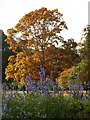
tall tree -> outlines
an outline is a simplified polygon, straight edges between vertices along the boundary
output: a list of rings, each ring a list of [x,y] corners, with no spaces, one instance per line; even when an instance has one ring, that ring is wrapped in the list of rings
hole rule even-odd
[[[47,8],[41,8],[41,9],[33,11],[29,13],[24,16],[23,17],[19,22],[14,28],[8,30],[8,38],[6,40],[9,45],[10,43],[10,50],[11,48],[14,52],[18,50],[16,49],[19,47],[25,52],[29,51],[33,49],[35,53],[39,54],[39,52],[41,53],[39,57],[40,61],[40,64],[44,66],[45,62],[45,51],[47,48],[47,47],[52,45],[56,43],[58,44],[61,40],[62,42],[62,36],[61,38],[60,33],[63,29],[67,29],[67,27],[62,17],[62,14],[58,12],[58,10],[57,9],[51,10],[47,10]]]
[[[82,59],[86,59],[89,60],[88,57],[90,57],[90,25],[87,25],[84,29],[83,31],[82,38],[81,37],[82,42],[80,46],[81,47],[80,52],[80,56],[81,54]]]
[[[84,71],[85,71],[86,76],[87,74],[86,78],[88,82],[89,81],[90,83],[90,25],[87,25],[84,29],[83,31],[82,40],[83,41],[81,45],[80,54],[82,58],[82,62],[83,60],[85,64],[86,65],[82,66]]]
[[[8,38],[4,41],[7,41],[8,44],[10,44],[10,48],[8,48],[13,50],[11,51],[17,52],[17,54],[16,58],[13,56],[12,55],[9,59],[9,64],[6,69],[6,79],[13,78],[17,81],[23,81],[23,78],[27,78],[25,77],[30,73],[32,74],[32,78],[34,79],[38,79],[38,74],[37,76],[38,70],[40,65],[44,66],[44,67],[48,73],[46,74],[50,74],[50,71],[53,71],[55,77],[58,77],[58,73],[60,70],[60,72],[67,68],[71,67],[73,65],[72,60],[73,62],[76,58],[78,56],[72,53],[72,52],[76,45],[73,39],[68,41],[67,50],[66,49],[66,44],[64,40],[60,35],[60,33],[63,29],[67,29],[67,27],[62,17],[62,14],[58,12],[58,10],[57,9],[53,10],[47,10],[47,8],[41,8],[41,9],[33,11],[25,15],[14,28],[8,30]],[[57,48],[56,49],[55,44],[59,44],[60,42],[63,43],[63,47],[61,48]],[[22,52],[18,53],[19,48],[22,49]]]
[[[83,32],[81,40],[82,40],[80,44],[80,48],[79,51],[81,59],[81,62],[75,67],[73,72],[71,73],[70,77],[71,79],[75,79],[76,81],[77,75],[79,72],[80,74],[80,82],[83,82],[81,83],[86,82],[90,82],[90,25],[88,25],[84,28]]]

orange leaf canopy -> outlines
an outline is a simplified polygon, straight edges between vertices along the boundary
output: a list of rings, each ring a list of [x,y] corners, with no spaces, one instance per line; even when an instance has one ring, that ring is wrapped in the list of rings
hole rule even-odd
[[[41,50],[41,46],[43,43],[44,47],[46,47],[54,43],[54,40],[57,44],[58,43],[57,40],[61,41],[61,36],[57,35],[57,33],[60,33],[63,29],[67,29],[67,27],[62,17],[62,14],[58,12],[58,9],[51,10],[47,10],[47,8],[42,7],[42,8],[38,10],[36,8],[36,10],[29,13],[22,17],[22,19],[20,19],[18,23],[14,28],[8,29],[8,38],[6,40],[9,45],[10,43],[10,49],[11,49],[15,52],[18,48],[19,47],[23,49],[21,50],[25,49],[24,50],[32,48],[34,49]]]

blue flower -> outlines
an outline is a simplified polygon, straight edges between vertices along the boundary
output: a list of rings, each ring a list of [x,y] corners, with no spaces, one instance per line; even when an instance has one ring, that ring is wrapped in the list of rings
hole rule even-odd
[[[88,81],[87,86],[90,86],[90,82],[89,83]]]
[[[11,108],[7,109],[10,111],[13,109]]]
[[[63,92],[65,88],[63,87],[61,87],[61,89]]]
[[[38,104],[41,104],[43,102],[38,102]]]
[[[6,90],[9,90],[9,88],[10,87],[6,86]]]
[[[86,99],[90,99],[86,96],[87,95],[83,96],[83,99],[88,100]]]
[[[90,90],[89,93],[86,94],[90,96]]]
[[[30,112],[27,113],[30,114]]]
[[[80,73],[78,73],[77,75],[77,79],[79,82],[80,78]]]
[[[44,78],[46,73],[45,69],[41,67],[40,70],[42,71],[39,71],[40,79],[43,79]]]
[[[50,77],[54,77],[52,70],[50,73]]]
[[[30,84],[32,80],[30,74],[25,78],[28,80],[28,84]]]
[[[35,101],[37,100],[33,98],[30,100]]]

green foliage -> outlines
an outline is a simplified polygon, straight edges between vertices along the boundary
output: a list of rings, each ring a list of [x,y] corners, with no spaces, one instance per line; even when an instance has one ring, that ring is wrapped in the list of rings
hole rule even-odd
[[[58,118],[75,118],[73,119],[82,118],[90,118],[89,114],[90,112],[90,99],[87,101],[86,101],[82,99],[75,99],[69,98],[69,99],[66,97],[60,96],[58,95],[54,97],[54,96],[51,97],[43,95],[41,96],[30,94],[28,94],[24,96],[21,94],[17,94],[19,95],[13,96],[7,100],[7,108],[4,114],[5,114],[6,112],[7,116],[3,116],[3,119],[8,119],[12,118],[13,120],[13,118],[20,119],[32,119],[32,120],[36,118],[55,118],[53,119]]]
[[[87,81],[89,81],[90,83],[90,25],[88,25],[84,28],[83,32],[84,31],[82,39],[83,41],[83,45],[81,50],[80,51],[81,57],[82,55],[82,60],[88,61],[85,63],[88,65],[84,68],[85,70],[86,75],[87,73],[87,78],[86,76]]]
[[[2,81],[5,82],[5,69],[8,64],[8,57],[14,53],[10,50],[9,49],[9,45],[4,41],[7,37],[2,30]]]
[[[79,72],[80,74],[80,82],[85,82],[87,77],[86,69],[87,67],[87,60],[82,60],[78,65],[74,67],[74,69],[70,74],[68,78],[69,78],[74,81],[77,81],[77,76]],[[84,74],[84,79],[83,77]]]
[[[79,51],[82,58],[83,59],[88,59],[90,61],[88,58],[90,58],[90,25],[88,25],[84,28],[82,38],[82,43],[80,45],[81,49]]]
[[[84,28],[82,38],[82,42],[80,43],[80,47],[79,51],[81,59],[82,59],[80,63],[76,66],[74,67],[74,71],[72,72],[71,73],[69,77],[70,79],[75,81],[77,78],[77,74],[80,73],[80,81],[83,82],[90,81],[90,25],[88,25]]]

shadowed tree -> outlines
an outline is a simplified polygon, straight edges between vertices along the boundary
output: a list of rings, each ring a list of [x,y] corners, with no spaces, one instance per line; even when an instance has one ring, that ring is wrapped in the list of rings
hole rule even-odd
[[[5,82],[5,68],[7,67],[8,63],[8,57],[13,54],[14,54],[9,48],[9,44],[8,44],[4,41],[7,37],[2,30],[0,30],[2,34],[2,82]]]
[[[84,83],[85,82],[90,82],[90,25],[87,25],[84,29],[83,31],[82,38],[81,37],[82,42],[81,42],[79,51],[81,59],[81,62],[75,67],[73,72],[71,72],[70,78],[74,80],[75,79],[76,81],[78,72],[80,75],[80,82]]]
[[[84,75],[85,78],[88,79],[86,80],[90,82],[90,25],[87,25],[84,29],[83,31],[82,40],[83,41],[81,45],[82,48],[80,50],[80,54],[82,58],[82,62],[83,60],[85,64],[86,65],[82,66],[85,73],[83,75],[82,73],[82,77]],[[86,76],[87,77],[85,77],[85,76]]]

